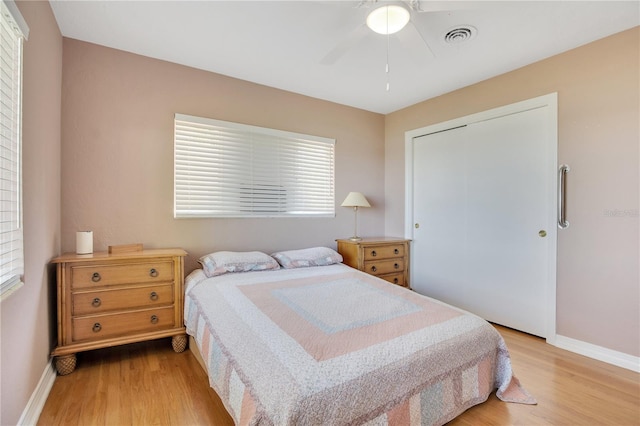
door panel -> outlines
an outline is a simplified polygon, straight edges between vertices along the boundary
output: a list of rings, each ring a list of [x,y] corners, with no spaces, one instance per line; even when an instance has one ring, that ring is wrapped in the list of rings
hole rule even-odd
[[[549,154],[549,127],[546,108],[538,108],[469,124],[459,128],[414,138],[413,149],[413,219],[420,227],[414,228],[412,286],[417,291],[470,311],[488,320],[540,336],[546,336],[549,249],[556,239],[556,223],[549,223],[549,211],[554,209],[554,195],[549,193],[555,175],[547,173],[554,168],[555,157]],[[545,238],[539,235],[540,230],[546,232]]]

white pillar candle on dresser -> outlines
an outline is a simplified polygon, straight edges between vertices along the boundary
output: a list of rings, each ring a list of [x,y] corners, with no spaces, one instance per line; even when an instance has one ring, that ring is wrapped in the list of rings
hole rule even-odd
[[[89,254],[93,253],[93,231],[80,231],[76,233],[76,254]]]

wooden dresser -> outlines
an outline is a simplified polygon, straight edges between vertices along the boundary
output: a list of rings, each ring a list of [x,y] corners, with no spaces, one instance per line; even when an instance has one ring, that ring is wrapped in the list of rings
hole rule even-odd
[[[57,297],[58,345],[52,353],[58,373],[62,375],[69,374],[75,369],[77,352],[172,336],[173,350],[181,353],[186,347],[187,340],[183,318],[184,272],[183,262],[187,252],[181,249],[154,249],[118,254],[101,252],[85,255],[65,254],[52,260],[57,266]]]
[[[337,250],[343,257],[343,263],[360,270],[379,277],[394,284],[409,288],[409,244],[410,240],[386,237],[379,238],[364,238],[359,241],[354,241],[347,239],[337,239]]]

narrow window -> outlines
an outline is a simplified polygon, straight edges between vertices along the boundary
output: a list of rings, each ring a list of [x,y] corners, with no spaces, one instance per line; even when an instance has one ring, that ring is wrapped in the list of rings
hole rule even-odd
[[[174,214],[175,218],[198,217],[331,217],[335,216],[334,181],[335,140],[321,137],[300,134],[198,117],[175,114],[174,166]]]
[[[1,0],[0,5],[0,130],[0,300],[3,300],[22,285],[24,269],[23,250],[22,205],[21,147],[22,97],[22,40],[28,36],[28,28],[15,3],[11,1]]]

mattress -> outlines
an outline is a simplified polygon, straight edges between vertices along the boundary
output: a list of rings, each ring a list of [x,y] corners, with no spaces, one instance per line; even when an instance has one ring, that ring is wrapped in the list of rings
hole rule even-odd
[[[446,423],[470,407],[485,401],[495,389],[498,398],[509,402],[536,403],[513,375],[508,351],[500,334],[488,323],[479,317],[341,264],[327,266],[225,274],[209,278],[198,268],[186,278],[185,325],[205,363],[210,382],[237,425],[437,425]]]

